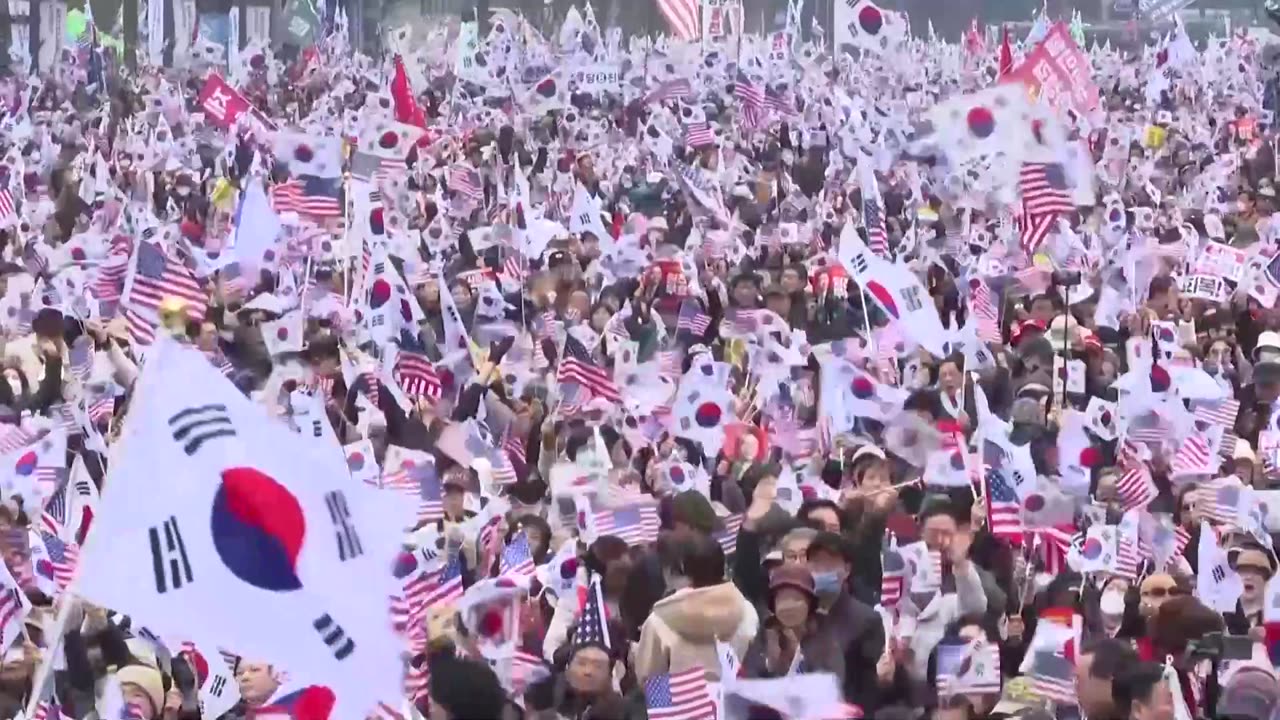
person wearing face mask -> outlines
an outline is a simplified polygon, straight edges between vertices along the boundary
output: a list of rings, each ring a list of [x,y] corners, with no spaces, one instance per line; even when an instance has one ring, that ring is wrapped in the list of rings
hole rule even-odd
[[[817,614],[818,600],[812,575],[807,568],[796,565],[775,567],[769,578],[768,617],[763,621],[761,630],[749,648],[743,663],[743,676],[750,678],[771,678],[809,672],[832,672],[842,683],[845,676],[844,661],[828,635],[820,633]]]
[[[874,668],[883,655],[886,641],[884,626],[878,614],[869,606],[853,597],[849,590],[849,580],[855,556],[851,544],[840,534],[820,531],[814,538],[807,549],[807,568],[811,572],[818,601],[818,632],[833,642],[843,660],[846,673],[842,687],[845,699],[862,707],[870,715],[880,704],[880,689],[876,675],[865,671],[851,671],[856,668]]]
[[[1243,587],[1243,592],[1234,611],[1223,615],[1231,634],[1243,635],[1248,633],[1250,629],[1261,626],[1263,622],[1263,608],[1265,604],[1266,585],[1276,571],[1276,561],[1273,555],[1263,547],[1249,543],[1229,551],[1228,557],[1231,566],[1239,574]]]
[[[1098,598],[1099,624],[1099,631],[1107,638],[1116,638],[1121,630],[1125,616],[1129,583],[1125,578],[1115,577],[1109,577],[1103,581],[1100,594]]]

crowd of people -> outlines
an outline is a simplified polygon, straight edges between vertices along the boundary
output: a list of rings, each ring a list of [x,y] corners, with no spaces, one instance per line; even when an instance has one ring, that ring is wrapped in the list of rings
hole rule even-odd
[[[354,585],[332,601],[385,622],[400,643],[403,694],[382,698],[373,717],[458,719],[1027,718],[1271,720],[1280,706],[1280,593],[1272,531],[1280,531],[1280,335],[1274,66],[1252,32],[1191,39],[1176,22],[1119,51],[1042,15],[1026,39],[971,30],[959,43],[905,33],[880,43],[801,42],[797,11],[770,37],[631,38],[597,25],[587,6],[545,36],[507,10],[478,26],[392,31],[376,59],[350,48],[343,17],[289,61],[253,44],[232,53],[200,41],[171,68],[120,69],[90,37],[66,50],[58,73],[4,80],[0,196],[3,355],[0,538],[7,577],[0,577],[0,717],[354,720],[320,679],[280,658],[301,658],[265,604],[252,651],[218,635],[195,607],[179,626],[122,587],[104,591],[101,557],[125,552],[126,503],[159,396],[233,391],[312,443],[297,467],[341,463],[350,487],[412,514],[387,558],[392,597]],[[276,491],[225,472],[213,508],[212,544],[234,577],[260,589],[301,588],[293,510]],[[202,550],[173,523],[150,533],[158,596],[182,587],[181,566]],[[188,457],[218,437],[249,435],[221,458],[252,463],[248,421],[204,420],[182,428],[179,412],[166,421]],[[1076,53],[1087,65],[1056,93],[1035,63]],[[204,481],[172,467],[157,444],[153,467],[168,486]],[[891,28],[905,19],[859,0],[862,27]],[[217,374],[179,373],[181,353],[197,351]],[[314,627],[343,658],[341,631],[327,613]],[[338,531],[343,558],[375,550]],[[335,525],[346,508],[325,495]]]

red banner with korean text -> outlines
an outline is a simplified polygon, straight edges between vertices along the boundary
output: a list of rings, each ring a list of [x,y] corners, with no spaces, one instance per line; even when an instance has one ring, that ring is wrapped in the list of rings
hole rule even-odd
[[[223,129],[233,128],[246,112],[263,128],[274,129],[275,125],[256,108],[235,88],[231,86],[219,75],[215,73],[208,77],[199,97],[199,104],[206,117],[206,121]]]
[[[1097,107],[1099,100],[1098,88],[1093,82],[1089,58],[1073,39],[1066,24],[1058,21],[1050,30],[1043,40],[1026,55],[1021,65],[1006,77],[1005,82],[1024,82],[1033,98],[1042,99],[1057,110],[1071,108],[1082,115]]]

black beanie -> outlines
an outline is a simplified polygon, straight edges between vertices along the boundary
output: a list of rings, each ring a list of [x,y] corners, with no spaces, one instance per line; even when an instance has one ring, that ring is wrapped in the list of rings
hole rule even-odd
[[[502,717],[506,702],[506,694],[493,670],[483,663],[471,660],[442,655],[432,659],[429,687],[430,702],[439,704],[451,717],[463,720],[474,720]]]

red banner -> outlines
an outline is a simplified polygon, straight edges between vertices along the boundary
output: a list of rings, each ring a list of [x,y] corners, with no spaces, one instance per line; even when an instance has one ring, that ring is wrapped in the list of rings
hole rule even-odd
[[[1099,92],[1091,77],[1091,66],[1088,57],[1074,41],[1066,24],[1058,21],[1050,30],[1044,39],[1026,55],[1021,65],[1008,75],[1006,81],[1020,81],[1027,85],[1033,98],[1043,98],[1053,107],[1060,110],[1069,107],[1082,114],[1097,107],[1099,100]]]
[[[224,129],[232,128],[245,113],[251,114],[256,121],[266,128],[274,128],[274,124],[250,103],[238,90],[231,86],[219,75],[215,73],[208,77],[199,97],[199,103],[205,114],[208,122]]]

